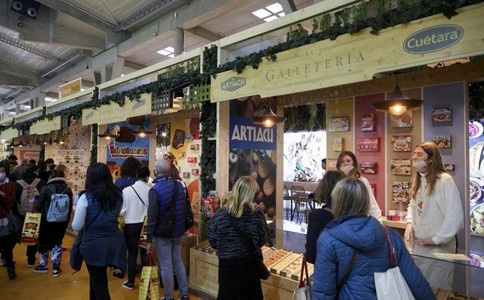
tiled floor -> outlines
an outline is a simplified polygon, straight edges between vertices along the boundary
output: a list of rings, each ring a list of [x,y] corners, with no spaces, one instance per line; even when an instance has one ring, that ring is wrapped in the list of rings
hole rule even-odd
[[[31,269],[27,268],[25,255],[26,247],[22,245],[16,245],[14,252],[14,258],[16,265],[17,278],[14,280],[8,280],[6,268],[0,266],[0,299],[8,299],[23,300],[27,299],[44,300],[84,300],[89,299],[89,276],[84,264],[80,272],[72,274],[72,270],[69,265],[69,251],[74,239],[71,236],[67,235],[64,239],[64,246],[68,248],[63,254],[63,258],[61,266],[63,272],[58,278],[53,278],[51,270],[47,273],[43,274],[35,273]],[[108,274],[110,295],[112,300],[137,300],[139,289],[129,290],[122,287],[122,283],[127,279],[120,279],[112,276],[110,271]],[[190,299],[194,300],[207,299],[191,295]],[[136,280],[136,288],[139,284],[139,276]],[[160,298],[162,295],[162,290],[160,287]]]

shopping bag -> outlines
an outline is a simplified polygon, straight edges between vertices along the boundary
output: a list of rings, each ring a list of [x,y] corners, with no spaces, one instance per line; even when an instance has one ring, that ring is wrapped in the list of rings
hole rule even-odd
[[[311,293],[310,282],[308,274],[308,272],[306,259],[303,255],[303,262],[302,260],[300,279],[299,285],[294,291],[293,296],[293,300],[310,300],[311,298]]]
[[[27,246],[36,245],[38,241],[39,230],[41,221],[41,213],[39,213],[27,212],[25,216],[23,227],[20,240],[22,244],[26,245]]]
[[[414,300],[412,293],[401,273],[399,267],[389,268],[386,272],[375,272],[374,277],[377,299],[407,300]]]
[[[139,246],[140,247],[146,249],[146,245],[147,231],[147,218],[145,215],[144,219],[141,234],[138,242]]]
[[[148,254],[148,266],[143,266],[141,275],[140,280],[139,293],[138,300],[159,300],[159,285],[158,268],[155,264],[152,255]]]
[[[377,299],[381,299],[404,300],[413,300],[415,299],[402,274],[398,266],[398,262],[395,254],[390,235],[386,226],[383,226],[384,233],[387,241],[389,251],[390,263],[390,268],[385,272],[374,272],[374,279],[377,297]]]
[[[125,222],[124,216],[118,216],[118,228],[123,232],[124,232]]]

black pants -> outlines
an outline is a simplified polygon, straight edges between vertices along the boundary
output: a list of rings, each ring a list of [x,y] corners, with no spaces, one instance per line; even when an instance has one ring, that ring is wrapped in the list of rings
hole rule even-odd
[[[142,265],[146,265],[146,250],[142,248],[140,250],[138,244],[143,225],[143,223],[137,223],[133,224],[125,224],[124,233],[127,247],[128,255],[128,282],[134,284],[135,280],[137,264],[137,259],[139,249],[141,254],[141,259]]]
[[[13,250],[15,246],[16,243],[13,236],[11,235],[8,235],[0,237],[0,251],[2,255],[2,259],[4,259],[7,267],[12,267],[13,265]]]
[[[36,245],[28,246],[27,247],[26,253],[27,259],[27,263],[30,265],[34,265],[36,260],[36,255],[38,248],[38,244],[34,244]]]
[[[111,300],[108,287],[107,266],[101,267],[93,266],[86,264],[88,270],[90,282],[90,291],[89,300]]]

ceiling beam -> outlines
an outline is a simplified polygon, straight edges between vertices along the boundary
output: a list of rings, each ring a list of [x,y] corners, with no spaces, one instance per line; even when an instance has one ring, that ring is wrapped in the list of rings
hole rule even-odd
[[[190,0],[160,0],[158,1],[154,1],[150,4],[139,10],[135,13],[131,15],[122,22],[117,27],[116,25],[116,30],[124,30],[140,28],[142,26],[160,17],[164,16],[173,11],[185,5],[190,4]]]
[[[297,11],[297,8],[293,0],[279,0],[279,3],[282,5],[284,12],[286,15],[293,12]]]
[[[106,33],[107,37],[110,42],[117,43],[126,40],[127,36],[125,32],[119,30],[115,33],[115,26],[94,15],[90,14],[82,9],[71,4],[63,1],[53,0],[38,0],[36,1],[50,8],[63,13],[81,21],[102,31]]]
[[[140,70],[146,67],[147,67],[147,66],[140,64],[125,60],[124,65],[126,67],[136,70]]]
[[[224,37],[212,32],[201,27],[198,26],[193,28],[188,29],[184,30],[190,33],[206,40],[210,42],[216,41]]]

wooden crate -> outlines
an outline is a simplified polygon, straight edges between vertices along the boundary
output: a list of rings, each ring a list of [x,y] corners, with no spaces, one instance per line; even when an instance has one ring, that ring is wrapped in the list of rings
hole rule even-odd
[[[204,247],[198,245],[190,249],[190,268],[189,285],[190,289],[209,295],[215,299],[218,292],[218,258],[214,252],[203,251],[200,249],[207,249]],[[265,300],[291,300],[293,295],[293,290],[297,287],[299,282],[288,277],[286,278],[272,273],[271,276],[266,280],[261,280],[264,297]]]

